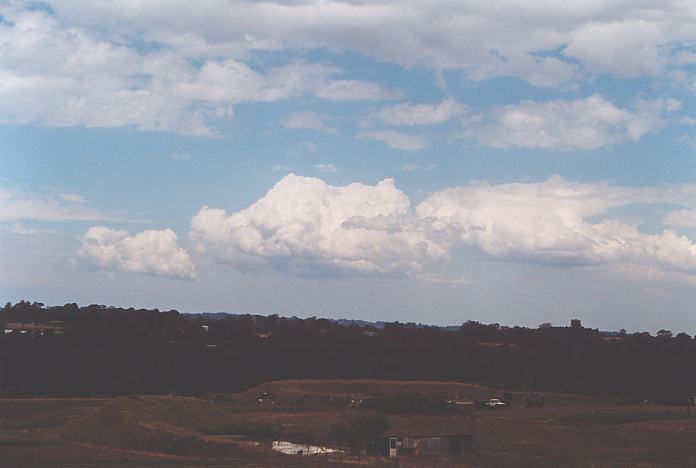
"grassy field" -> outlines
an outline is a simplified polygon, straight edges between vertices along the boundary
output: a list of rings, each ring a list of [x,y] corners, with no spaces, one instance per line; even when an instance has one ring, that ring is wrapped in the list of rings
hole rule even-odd
[[[0,467],[15,466],[335,466],[351,465],[394,466],[394,462],[385,458],[341,455],[301,457],[283,455],[271,450],[271,441],[275,439],[307,443],[330,444],[331,427],[349,417],[366,413],[356,402],[373,397],[416,394],[432,399],[494,398],[502,396],[502,390],[472,385],[453,383],[362,381],[289,381],[270,383],[241,394],[217,395],[201,398],[174,396],[137,396],[107,399],[0,399]],[[576,466],[580,467],[661,466],[696,466],[696,416],[687,414],[684,407],[628,405],[616,401],[568,395],[549,395],[549,405],[542,408],[513,407],[499,410],[460,411],[433,414],[391,412],[387,414],[393,434],[466,433],[474,430],[474,417],[477,436],[476,451],[457,463],[442,459],[429,459],[424,466]],[[401,459],[398,466],[415,466],[416,460]]]

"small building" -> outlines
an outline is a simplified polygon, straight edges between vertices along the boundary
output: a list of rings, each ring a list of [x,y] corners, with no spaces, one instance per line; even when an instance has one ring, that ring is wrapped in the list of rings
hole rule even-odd
[[[576,329],[580,329],[582,328],[582,324],[580,319],[572,319],[570,323],[571,328]]]
[[[544,393],[534,392],[504,392],[503,401],[508,405],[514,406],[543,407],[546,403],[546,396]]]
[[[546,396],[544,393],[534,392],[529,392],[526,401],[526,405],[532,407],[544,407],[546,404]]]
[[[691,414],[694,408],[696,408],[696,395],[691,395],[693,396],[687,396],[687,402],[686,400],[687,406],[687,414]]]
[[[512,392],[508,391],[503,393],[503,400],[507,405],[514,406],[521,406],[526,405],[527,397],[529,392]]]
[[[552,328],[552,324],[550,322],[546,322],[541,324],[537,327],[540,329],[548,329]]]
[[[440,434],[438,435],[392,435],[387,439],[390,458],[413,455],[418,456],[431,456],[448,457],[456,459],[474,450],[474,434]]]

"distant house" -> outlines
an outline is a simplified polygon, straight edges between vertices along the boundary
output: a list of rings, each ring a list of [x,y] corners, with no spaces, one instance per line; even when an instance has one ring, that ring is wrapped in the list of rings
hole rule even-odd
[[[465,454],[473,451],[474,447],[474,434],[440,434],[438,435],[393,435],[387,438],[389,455],[392,459],[401,456],[415,455],[418,456],[438,456],[443,457],[458,458]]]
[[[552,324],[550,322],[546,322],[541,324],[537,327],[540,329],[548,329],[552,328]]]
[[[545,406],[546,402],[546,396],[544,393],[534,392],[504,392],[503,400],[506,404],[516,406],[541,407]]]
[[[570,323],[571,328],[575,329],[579,329],[583,328],[582,325],[581,320],[579,319],[572,319]]]

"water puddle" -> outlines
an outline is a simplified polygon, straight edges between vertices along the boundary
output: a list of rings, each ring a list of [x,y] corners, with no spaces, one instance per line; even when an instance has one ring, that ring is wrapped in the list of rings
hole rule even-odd
[[[334,449],[328,447],[306,444],[297,443],[288,441],[273,441],[272,445],[272,449],[283,454],[294,455],[313,455],[331,453],[339,453],[343,451]]]

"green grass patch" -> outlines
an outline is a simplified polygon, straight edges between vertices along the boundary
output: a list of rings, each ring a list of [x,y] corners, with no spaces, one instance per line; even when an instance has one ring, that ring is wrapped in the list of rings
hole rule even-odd
[[[262,423],[254,423],[240,422],[228,426],[205,428],[200,431],[207,435],[232,435],[247,436],[256,439],[272,439],[278,437],[279,432],[273,425]]]

